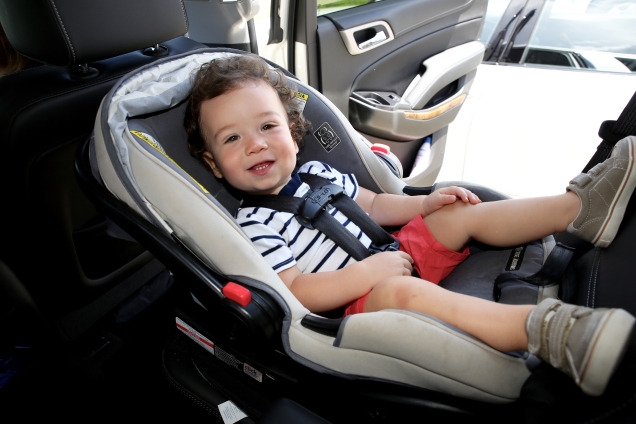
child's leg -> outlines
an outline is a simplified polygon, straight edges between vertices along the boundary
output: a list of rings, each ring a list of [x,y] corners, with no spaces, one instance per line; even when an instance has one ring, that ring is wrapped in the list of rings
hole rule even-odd
[[[518,199],[480,203],[475,205],[458,202],[444,207],[423,219],[436,240],[449,249],[458,251],[471,239],[495,246],[513,246],[529,242],[557,232],[565,231],[568,225],[576,218],[581,206],[580,198],[571,191],[560,195],[545,197]]]
[[[572,377],[585,393],[596,396],[601,395],[625,351],[634,326],[635,318],[622,309],[592,309],[563,303],[555,299],[546,299],[538,305],[504,305],[452,292],[412,277],[392,277],[377,285],[370,293],[364,307],[365,313],[386,309],[407,309],[430,315],[464,331],[501,351],[526,350]]]
[[[527,317],[533,306],[529,305],[505,305],[470,296],[449,291],[433,284],[425,283],[421,280],[413,277],[394,277],[384,281],[376,286],[369,295],[364,306],[364,312],[370,312],[395,308],[417,311],[437,318],[481,340],[496,349],[504,352],[520,350],[527,350],[528,340],[524,328]]]
[[[627,205],[636,185],[636,167],[634,161],[634,152],[636,148],[636,137],[632,136],[619,141],[616,145],[610,158],[594,167],[587,173],[576,176],[567,188],[568,192],[561,195],[547,197],[509,200],[469,205],[459,202],[445,207],[424,218],[427,226],[438,242],[452,250],[458,250],[471,238],[494,246],[508,246],[521,244],[557,232],[568,231],[600,247],[605,247],[611,243],[621,222]]]

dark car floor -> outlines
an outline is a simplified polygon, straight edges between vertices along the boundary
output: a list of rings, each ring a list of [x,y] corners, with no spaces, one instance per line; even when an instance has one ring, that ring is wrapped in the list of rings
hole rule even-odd
[[[199,419],[209,422],[222,422],[216,410],[211,412],[179,391],[167,377],[162,360],[162,354],[167,345],[173,342],[175,335],[173,304],[177,288],[173,286],[160,299],[126,323],[117,325],[111,317],[106,318],[86,337],[69,345],[57,346],[53,341],[24,356],[23,361],[28,366],[0,389],[0,407],[4,416],[22,420],[41,417],[62,418],[68,422],[102,422],[140,418],[147,420],[172,418]],[[540,422],[530,417],[534,414],[529,409],[520,422],[534,423],[567,422],[632,423],[636,416],[636,395],[630,396],[624,393],[633,393],[634,380],[628,378],[627,386],[618,390],[618,408],[611,413],[597,415],[590,422],[587,418],[570,421],[563,418],[576,416],[576,402],[572,401],[563,415],[540,414]],[[385,417],[367,417],[369,422],[420,422],[421,412],[404,420],[395,421]],[[231,375],[223,376],[226,372],[221,367],[218,382],[229,389]],[[558,373],[557,379],[552,379],[551,385],[560,381],[567,385],[571,384],[568,378]],[[435,411],[429,411],[427,421],[438,422]],[[478,416],[463,416],[465,420],[478,421]],[[248,393],[239,386],[236,390],[244,396]],[[357,419],[348,419],[341,422],[362,422]],[[498,422],[493,415],[488,422]],[[559,383],[551,389],[558,391]],[[628,375],[634,375],[634,370],[629,370]],[[322,407],[317,404],[316,412]]]
[[[20,359],[25,363],[25,369],[9,381],[0,391],[0,403],[3,415],[15,419],[41,418],[45,412],[47,417],[59,417],[69,421],[104,421],[134,418],[157,419],[172,417],[214,419],[213,415],[177,391],[165,376],[161,364],[161,355],[167,335],[174,326],[174,316],[171,312],[170,294],[170,290],[164,296],[129,322],[124,324],[115,324],[110,316],[104,320],[90,334],[74,343],[57,347],[53,341]]]

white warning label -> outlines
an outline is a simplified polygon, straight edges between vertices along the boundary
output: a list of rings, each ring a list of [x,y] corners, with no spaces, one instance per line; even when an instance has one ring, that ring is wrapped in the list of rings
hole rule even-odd
[[[233,424],[248,416],[244,412],[240,410],[237,406],[230,401],[226,401],[218,406],[220,413],[225,424]]]
[[[263,382],[263,373],[259,371],[255,368],[237,358],[233,355],[217,346],[214,343],[178,317],[176,317],[176,325],[178,329],[186,335],[226,364],[240,371],[242,371],[249,376],[261,383]]]

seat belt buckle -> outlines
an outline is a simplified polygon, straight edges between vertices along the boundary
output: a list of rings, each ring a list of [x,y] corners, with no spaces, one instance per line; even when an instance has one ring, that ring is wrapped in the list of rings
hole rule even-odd
[[[313,223],[320,212],[325,210],[329,207],[330,203],[339,197],[344,193],[343,187],[333,184],[328,184],[310,192],[306,195],[300,207],[299,214],[296,216],[298,221],[304,226],[309,229],[314,229]]]
[[[368,247],[368,248],[370,255],[372,255],[383,252],[399,251],[399,248],[400,244],[398,240],[394,239],[393,243],[389,243],[382,245],[378,246],[373,243]]]

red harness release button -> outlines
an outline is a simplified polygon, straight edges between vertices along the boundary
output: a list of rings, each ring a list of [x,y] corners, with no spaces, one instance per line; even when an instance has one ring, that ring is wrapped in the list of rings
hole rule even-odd
[[[376,143],[371,146],[371,150],[375,152],[383,153],[387,155],[391,154],[390,153],[390,147],[387,145],[379,143]]]
[[[222,292],[225,297],[235,302],[244,307],[250,303],[251,299],[251,295],[250,291],[246,288],[237,284],[232,282],[229,282],[223,287]]]

